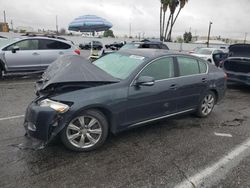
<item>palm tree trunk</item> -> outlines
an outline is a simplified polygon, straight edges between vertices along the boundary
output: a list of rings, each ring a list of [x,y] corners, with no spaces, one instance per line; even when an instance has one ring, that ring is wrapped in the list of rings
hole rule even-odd
[[[180,13],[182,8],[179,8],[179,10],[177,14],[174,19],[174,20],[171,21],[171,25],[168,35],[167,40],[170,41],[171,41],[172,30],[175,23]]]
[[[162,34],[163,36],[162,32],[163,28],[162,30],[162,5],[161,3],[160,12],[160,39],[162,42]]]
[[[164,11],[163,14],[163,19],[162,32],[162,39],[163,41],[163,37],[165,25],[166,15],[166,11]]]
[[[171,37],[173,25],[174,20],[174,16],[172,13],[171,22],[170,29],[167,37],[167,41],[170,42],[171,41]]]
[[[172,16],[171,12],[168,19],[167,25],[165,29],[164,40],[166,39],[167,34],[170,22]]]

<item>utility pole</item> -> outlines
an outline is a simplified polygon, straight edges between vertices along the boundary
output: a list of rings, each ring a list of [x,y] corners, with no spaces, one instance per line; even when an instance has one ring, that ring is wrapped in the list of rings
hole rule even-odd
[[[246,44],[247,38],[248,33],[245,33],[244,44]]]
[[[207,47],[209,47],[209,43],[211,30],[211,25],[213,24],[210,20],[209,25],[208,36],[207,43]]]
[[[11,20],[11,25],[12,31],[14,31],[13,28],[13,20]]]
[[[4,23],[6,23],[6,14],[5,10],[3,11],[4,17]]]
[[[131,36],[131,23],[129,23],[129,39]]]
[[[56,32],[58,36],[58,18],[56,14]]]

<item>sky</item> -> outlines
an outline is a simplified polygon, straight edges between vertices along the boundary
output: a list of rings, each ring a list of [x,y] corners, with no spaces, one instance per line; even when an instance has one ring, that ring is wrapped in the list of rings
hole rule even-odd
[[[159,20],[160,0],[76,0],[0,0],[0,22],[3,21],[3,11],[6,10],[7,22],[13,21],[14,28],[18,26],[30,26],[37,30],[38,28],[48,30],[46,29],[55,30],[56,26],[56,14],[58,17],[58,22],[59,28],[67,28],[69,23],[75,18],[82,15],[93,14],[104,18],[111,22],[114,26],[113,27],[114,34],[122,36],[129,34],[129,25],[131,24],[133,37],[134,36],[144,32],[146,37],[159,36]],[[209,22],[213,21],[211,33],[212,36],[220,36],[226,38],[244,39],[246,32],[247,34],[247,39],[250,39],[250,24],[248,19],[250,16],[250,0],[189,0],[188,3],[181,12],[174,28],[173,34],[175,37],[180,36],[186,31],[191,31],[194,35],[207,36]]]

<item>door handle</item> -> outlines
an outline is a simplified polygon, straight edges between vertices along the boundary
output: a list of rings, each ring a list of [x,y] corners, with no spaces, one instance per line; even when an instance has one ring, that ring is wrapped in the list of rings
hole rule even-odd
[[[177,85],[178,84],[172,84],[170,87],[171,90],[176,90],[178,88]]]
[[[207,82],[207,78],[202,78],[202,82],[205,83]]]
[[[36,56],[37,55],[41,55],[39,53],[35,52],[31,54]]]

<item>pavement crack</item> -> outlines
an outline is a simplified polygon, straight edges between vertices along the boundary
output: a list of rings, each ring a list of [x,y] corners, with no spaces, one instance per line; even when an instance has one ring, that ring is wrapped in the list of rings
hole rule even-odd
[[[173,161],[174,162],[172,162],[174,166],[178,169],[179,173],[191,184],[193,188],[196,188],[196,185],[190,180],[186,174],[181,168],[180,166]]]

